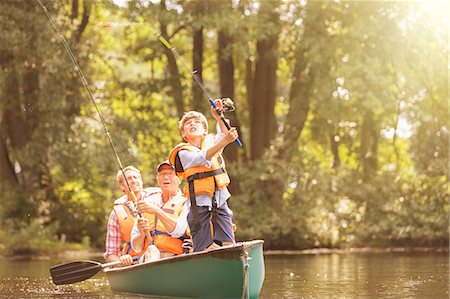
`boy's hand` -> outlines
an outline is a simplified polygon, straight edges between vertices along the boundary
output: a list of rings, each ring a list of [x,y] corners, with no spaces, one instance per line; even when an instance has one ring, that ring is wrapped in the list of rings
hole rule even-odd
[[[220,122],[220,116],[217,112],[213,106],[211,106],[210,111],[211,109],[211,114],[216,121],[219,122]]]
[[[221,99],[215,99],[214,102],[216,105],[219,111],[223,111],[223,104]]]
[[[219,122],[220,120],[220,116],[217,112],[215,108],[212,105],[211,108],[211,113],[215,120]],[[217,108],[219,111],[223,111],[223,107],[222,102],[220,99],[215,99],[214,102],[216,104]]]
[[[224,138],[227,142],[227,144],[234,142],[238,137],[238,133],[236,128],[234,127],[227,131]]]
[[[150,230],[150,225],[149,227],[148,219],[139,217],[141,218],[137,218],[137,228],[142,232]]]

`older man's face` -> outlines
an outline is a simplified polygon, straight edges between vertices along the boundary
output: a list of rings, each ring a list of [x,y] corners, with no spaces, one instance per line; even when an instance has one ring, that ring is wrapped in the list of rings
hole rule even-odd
[[[133,170],[129,170],[125,171],[125,176],[129,184],[131,190],[136,194],[142,191],[143,185],[142,179],[140,173],[137,172]],[[120,185],[121,189],[124,191],[128,190],[128,188],[124,179],[122,178]]]
[[[175,194],[179,186],[180,182],[179,178],[177,177],[173,168],[168,165],[162,165],[159,170],[157,174],[157,181],[159,186],[165,194],[167,192],[173,195]]]

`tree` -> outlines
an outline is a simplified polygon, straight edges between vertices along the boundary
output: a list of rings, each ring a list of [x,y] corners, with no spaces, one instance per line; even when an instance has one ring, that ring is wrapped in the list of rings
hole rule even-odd
[[[258,38],[256,42],[256,58],[255,62],[252,86],[251,98],[248,98],[250,115],[250,157],[254,160],[261,158],[265,150],[269,145],[275,133],[275,120],[274,109],[276,98],[277,79],[276,75],[278,56],[278,41],[280,29],[279,18],[279,14],[277,13],[278,1],[270,1],[268,2],[261,2],[261,6],[258,12],[257,34]]]

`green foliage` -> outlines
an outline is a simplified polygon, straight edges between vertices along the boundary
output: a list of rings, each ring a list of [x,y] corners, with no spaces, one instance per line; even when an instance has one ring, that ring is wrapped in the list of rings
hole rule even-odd
[[[239,239],[260,238],[266,240],[268,248],[306,248],[320,246],[330,247],[343,246],[418,245],[416,246],[444,245],[448,239],[449,230],[448,225],[449,200],[447,177],[429,177],[422,175],[404,173],[400,175],[391,171],[380,172],[372,181],[365,183],[358,172],[350,168],[340,168],[338,173],[331,169],[327,171],[315,157],[308,152],[303,152],[301,163],[289,165],[282,161],[274,161],[267,157],[260,163],[237,170],[233,167],[231,171],[235,171],[241,188],[247,191],[232,199],[235,220],[238,227],[237,235]],[[276,192],[274,181],[278,181],[278,186],[285,186],[282,198],[271,198]],[[249,177],[248,173],[257,174]]]
[[[104,198],[112,198],[110,192],[100,194],[98,189],[93,188],[92,181],[88,184],[84,181],[67,181],[60,187],[55,190],[58,201],[51,206],[52,214],[50,215],[51,223],[58,223],[56,232],[58,236],[63,234],[67,236],[69,241],[76,242],[80,242],[86,237],[90,238],[92,245],[100,247],[104,242],[104,238],[101,237],[106,227],[105,207]]]
[[[25,257],[52,254],[56,255],[65,250],[91,250],[89,237],[84,237],[82,243],[70,243],[61,241],[56,238],[56,233],[57,222],[50,225],[44,225],[35,220],[28,224],[24,223],[17,228],[12,229],[7,227],[0,228],[0,238],[5,241],[0,246],[0,255],[16,257],[21,256]]]
[[[7,226],[0,230],[0,236],[3,241],[0,247],[0,254],[5,255],[33,255],[51,252],[55,252],[56,251],[54,247],[57,243],[54,232],[55,232],[54,226],[44,226],[35,220],[30,223],[24,223],[19,226],[17,230]]]
[[[181,139],[177,126],[178,116],[165,49],[156,37],[160,19],[167,24],[171,41],[182,57],[177,57],[184,105],[189,108],[192,104],[192,77],[181,64],[183,58],[191,68],[192,31],[204,27],[203,82],[212,96],[218,96],[219,81],[216,50],[218,30],[225,30],[233,41],[223,51],[234,58],[235,100],[244,145],[238,160],[226,163],[236,191],[230,200],[239,240],[262,238],[269,248],[296,248],[380,245],[441,245],[448,241],[448,158],[449,154],[447,44],[446,4],[437,1],[427,5],[417,2],[343,1],[272,1],[280,19],[260,19],[259,1],[222,1],[213,4],[206,1],[166,1],[167,7],[153,1],[131,1],[129,7],[120,7],[111,2],[80,1],[82,8],[92,4],[87,27],[77,40],[81,16],[73,17],[71,1],[43,1],[63,31],[81,66],[123,165],[134,165],[141,169],[146,187],[156,185],[155,167]],[[64,233],[69,241],[102,248],[107,219],[114,199],[121,195],[114,181],[118,166],[96,108],[90,101],[61,43],[38,6],[21,1],[4,1],[0,4],[2,31],[0,50],[0,183],[3,201],[0,210],[1,253],[38,253],[61,248],[57,240]],[[251,128],[248,85],[256,57],[258,41],[278,30],[277,67],[277,96],[274,110],[276,135],[261,160],[247,161]],[[309,103],[305,125],[296,141],[285,146],[292,155],[283,153],[288,114],[299,115],[303,111],[293,111],[292,88],[302,90],[300,101]],[[29,74],[35,71],[39,74],[33,97],[26,95]],[[302,65],[300,75],[308,79],[292,86],[295,65]],[[20,107],[23,123],[11,121],[10,108]],[[112,27],[98,27],[98,22],[114,22]],[[8,170],[16,180],[4,181]]]
[[[395,176],[390,172],[378,177],[370,186],[363,186],[363,191],[359,196],[364,197],[370,196],[374,199],[365,203],[366,217],[365,221],[359,225],[355,233],[361,244],[408,244],[423,245],[444,244],[449,235],[448,222],[449,203],[448,198],[448,185],[446,177],[428,177],[421,175],[408,175],[404,177]]]

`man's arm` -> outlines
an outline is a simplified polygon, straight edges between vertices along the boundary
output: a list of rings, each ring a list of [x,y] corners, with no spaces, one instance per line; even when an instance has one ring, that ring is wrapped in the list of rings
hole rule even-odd
[[[120,260],[124,266],[131,265],[133,262],[132,258],[129,254],[124,255],[120,255],[121,236],[120,231],[119,221],[117,216],[113,210],[110,215],[108,222],[106,240],[105,245],[106,249],[105,250],[104,257],[107,262],[112,262]]]
[[[120,248],[121,242],[120,229],[118,220],[117,216],[113,210],[110,215],[108,220],[105,247],[104,257],[107,262],[111,262],[119,260]]]
[[[175,238],[179,238],[186,234],[186,232],[188,227],[187,216],[189,212],[188,202],[186,202],[183,206],[180,215],[178,216],[175,228],[170,232],[170,235]]]
[[[167,231],[173,231],[176,225],[176,220],[167,214],[163,209],[149,202],[145,201],[139,201],[138,204],[139,211],[143,213],[147,213],[156,215],[157,218],[162,222],[165,227]]]
[[[156,215],[158,218],[163,224],[168,232],[170,232],[174,230],[176,225],[176,220],[167,214],[163,209],[159,208],[156,213]]]
[[[135,252],[141,252],[144,246],[145,242],[145,236],[146,238],[145,230],[149,230],[148,220],[144,218],[136,218],[135,223],[132,230],[131,237],[131,242],[130,242],[132,247]]]

